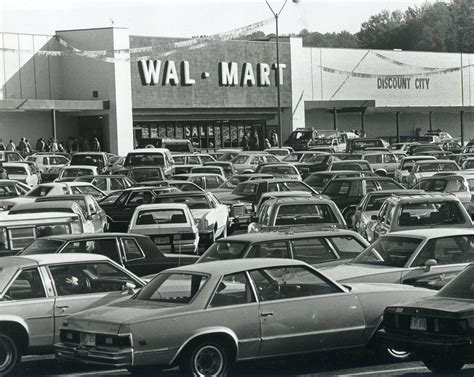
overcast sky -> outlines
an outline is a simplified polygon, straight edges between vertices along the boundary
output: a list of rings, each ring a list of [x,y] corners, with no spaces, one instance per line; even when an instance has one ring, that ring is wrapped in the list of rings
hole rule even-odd
[[[235,29],[273,17],[264,0],[137,0],[0,0],[0,31],[39,34],[53,34],[57,30],[112,26],[128,27],[132,35],[189,37],[199,35],[210,35]],[[426,0],[301,0],[298,5],[289,0],[280,17],[280,33],[296,33],[305,28],[310,31],[327,32],[335,32],[345,30],[356,32],[360,29],[360,25],[371,15],[386,9],[390,10],[405,9],[410,6],[423,4]],[[284,0],[273,0],[269,3],[277,10],[283,4]],[[259,29],[267,33],[274,31],[274,24]]]

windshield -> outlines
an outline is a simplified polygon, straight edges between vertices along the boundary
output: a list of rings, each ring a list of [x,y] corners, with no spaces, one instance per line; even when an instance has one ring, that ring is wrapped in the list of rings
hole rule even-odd
[[[246,243],[238,242],[234,242],[218,241],[213,244],[202,256],[199,260],[198,263],[218,260],[237,259],[244,257],[244,252],[246,249]]]
[[[164,175],[162,169],[158,168],[142,168],[138,169],[132,169],[130,172],[130,178],[134,179],[137,182],[143,182],[143,181],[155,179],[162,180],[164,179]]]
[[[365,211],[378,211],[387,198],[390,197],[390,194],[385,194],[383,195],[372,195],[369,200],[365,209]]]
[[[255,184],[250,182],[248,183],[244,182],[237,185],[232,192],[234,194],[253,194],[257,193],[258,184]]]
[[[72,157],[71,161],[71,165],[90,165],[99,167],[103,167],[104,166],[104,162],[102,156],[96,155],[81,155],[77,154]]]
[[[120,196],[123,194],[127,194],[126,193],[120,192],[116,192],[110,194],[106,197],[100,201],[100,204],[113,204],[118,198]]]
[[[326,159],[328,158],[328,154],[321,153],[317,152],[313,153],[304,153],[302,157],[301,162],[310,163],[308,162],[315,163],[321,163]]]
[[[474,265],[470,265],[463,270],[457,277],[443,288],[437,295],[439,297],[444,297],[474,300]]]
[[[150,210],[146,210],[139,213],[136,221],[136,225],[144,225],[161,224],[159,225],[168,224],[186,224],[187,220],[186,216],[183,210],[179,209],[154,209]]]
[[[368,164],[360,163],[349,162],[346,162],[342,163],[333,163],[330,170],[335,171],[347,170],[358,171],[370,171],[370,167]]]
[[[65,169],[63,172],[62,177],[77,177],[91,175],[93,174],[93,171],[88,169],[78,169],[73,168],[69,169]]]
[[[186,204],[191,210],[196,209],[210,209],[211,207],[210,203],[206,195],[194,195],[192,196],[176,196],[170,197],[166,196],[166,197],[162,196],[158,197],[155,201],[155,203],[179,203]]]
[[[291,166],[278,166],[266,165],[268,166],[263,166],[260,170],[261,173],[265,173],[277,175],[294,175],[298,174],[295,168]]]
[[[129,153],[125,159],[124,165],[125,167],[129,166],[152,165],[156,165],[160,166],[164,165],[164,158],[163,154],[158,152],[159,153]]]
[[[313,134],[313,131],[311,130],[307,131],[296,131],[292,132],[289,138],[289,140],[298,141],[306,141],[311,139]]]
[[[160,273],[138,293],[135,297],[136,300],[140,300],[181,305],[189,304],[198,293],[207,281],[208,277],[204,275],[193,274],[189,273]]]
[[[462,224],[466,221],[461,211],[457,202],[452,201],[446,202],[429,202],[407,203],[402,206],[399,221],[399,226],[428,226],[446,224]]]
[[[249,158],[249,156],[245,155],[241,155],[236,157],[232,160],[232,163],[237,164],[245,164]]]
[[[332,145],[333,139],[327,138],[319,138],[317,139],[316,139],[314,144],[317,145],[327,145],[331,146]]]
[[[45,254],[56,253],[59,249],[65,242],[61,240],[54,240],[36,239],[25,248],[21,253],[21,255]]]
[[[301,153],[292,153],[287,156],[283,158],[283,161],[290,162],[298,162],[302,156]]]
[[[422,239],[414,238],[390,236],[380,238],[376,241],[363,252],[353,260],[353,263],[394,267],[404,267],[411,256],[422,242]]]

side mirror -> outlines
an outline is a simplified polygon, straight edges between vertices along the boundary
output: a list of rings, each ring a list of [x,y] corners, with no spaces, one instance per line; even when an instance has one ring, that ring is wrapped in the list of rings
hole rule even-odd
[[[127,292],[127,294],[132,295],[136,293],[136,285],[130,282],[126,282],[126,284],[124,286],[124,290],[128,291]]]
[[[378,219],[378,215],[374,214],[375,215],[371,215],[371,220],[377,221],[376,220]]]
[[[430,271],[432,267],[437,265],[437,261],[434,259],[429,259],[425,262],[424,266],[424,270],[425,272],[429,272]]]

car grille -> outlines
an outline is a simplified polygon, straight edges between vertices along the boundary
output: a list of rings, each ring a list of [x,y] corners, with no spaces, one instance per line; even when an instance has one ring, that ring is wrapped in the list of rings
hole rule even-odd
[[[233,205],[232,208],[233,216],[237,217],[242,216],[244,216],[246,212],[245,207],[242,203],[241,205]]]

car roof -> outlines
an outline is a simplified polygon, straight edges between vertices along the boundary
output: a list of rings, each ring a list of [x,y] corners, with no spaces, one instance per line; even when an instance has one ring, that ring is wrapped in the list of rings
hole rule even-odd
[[[53,201],[57,200],[66,201],[75,201],[84,199],[85,201],[85,197],[92,197],[93,199],[93,196],[89,194],[76,194],[68,195],[70,194],[66,195],[49,195],[36,198],[36,202],[37,204],[43,201]]]
[[[110,233],[106,232],[107,233],[90,233],[70,234],[56,235],[41,237],[41,240],[53,240],[70,241],[86,239],[98,239],[120,237],[131,237],[135,238],[137,237],[144,238],[148,238],[148,236],[139,234],[129,233],[124,233],[114,232]]]
[[[372,180],[377,180],[394,181],[393,179],[389,177],[373,176],[366,176],[362,177],[342,177],[333,179],[331,182],[328,183],[337,182],[343,180],[353,181]]]
[[[96,170],[97,168],[96,166],[92,165],[68,165],[63,167],[64,170],[75,169],[83,169]]]
[[[251,258],[245,259],[224,260],[201,263],[178,267],[165,271],[168,272],[185,272],[211,274],[229,274],[242,271],[254,269],[267,268],[282,266],[308,266],[305,262],[293,259],[260,258]]]
[[[419,160],[417,159],[429,161],[437,160],[435,156],[423,155],[408,155],[403,157],[402,156],[402,160],[406,160],[404,159],[411,160]]]
[[[282,197],[291,197],[292,195],[303,196],[307,197],[312,196],[312,193],[308,191],[299,191],[296,190],[292,191],[267,192],[262,194],[262,198],[275,197],[275,198]]]
[[[427,160],[417,161],[414,163],[419,164],[424,164],[441,163],[450,163],[455,164],[456,162],[452,160],[448,160],[439,159],[435,160]]]
[[[388,233],[382,237],[395,236],[407,236],[421,238],[441,238],[451,236],[474,235],[474,229],[464,228],[420,228],[418,229],[406,230]]]
[[[249,181],[240,182],[239,185],[242,184],[249,184],[247,183],[257,184],[269,182],[289,182],[287,181],[296,182],[302,182],[301,180],[293,178],[271,178],[267,179],[257,179]]]
[[[36,254],[28,255],[10,256],[2,257],[1,260],[0,265],[6,264],[11,265],[32,266],[37,265],[61,263],[88,262],[103,261],[107,261],[110,259],[100,254],[78,253],[61,253],[57,254]]]
[[[169,149],[165,148],[139,148],[129,152],[129,154],[138,153],[169,153]]]
[[[211,173],[188,173],[186,174],[177,174],[173,176],[176,177],[198,177],[209,176],[214,177],[212,176],[223,177],[219,174]]]
[[[65,200],[58,202],[36,202],[19,204],[11,209],[15,211],[28,209],[35,210],[40,210],[44,208],[46,209],[55,208],[75,208],[77,204],[75,200],[69,199],[70,200]],[[64,195],[68,198],[70,196]]]
[[[405,196],[401,195],[391,198],[387,199],[390,200],[396,200],[400,202],[426,202],[427,200],[454,201],[459,201],[459,199],[453,195],[448,193],[424,193],[426,194],[422,194],[415,196]]]
[[[199,196],[203,196],[203,195],[207,196],[209,194],[205,191],[188,191],[184,192],[178,191],[173,191],[175,192],[171,192],[160,194],[159,198],[174,197],[186,197]],[[184,182],[182,181],[176,181],[179,182]]]
[[[279,204],[314,204],[314,203],[318,204],[322,203],[327,204],[329,203],[334,204],[334,202],[330,199],[322,197],[323,196],[316,197],[310,196],[312,197],[275,197],[277,198],[267,200],[266,203],[270,204],[271,205],[272,203]]]
[[[405,189],[399,188],[401,189],[383,190],[376,190],[368,192],[367,195],[374,196],[382,196],[388,194],[393,194],[404,195],[421,194],[425,194],[425,191],[420,189]]]
[[[153,204],[144,204],[137,207],[136,211],[152,210],[157,209],[178,209],[189,210],[189,208],[187,204],[181,203],[155,203]]]
[[[23,167],[28,165],[23,161],[21,162],[3,162],[2,166],[3,165],[5,167]]]
[[[76,213],[68,212],[62,212],[59,210],[56,212],[48,212],[47,214],[43,212],[37,212],[39,213],[34,212],[26,214],[8,214],[4,212],[0,212],[0,222],[4,223],[9,222],[29,220],[34,221],[35,219],[42,220],[61,218],[67,217],[68,218],[78,218],[78,215]]]
[[[224,242],[228,241],[243,242],[260,242],[284,240],[288,239],[299,238],[329,237],[336,236],[342,236],[353,235],[357,238],[358,233],[346,229],[332,228],[327,230],[296,232],[296,233],[277,231],[273,232],[251,233],[246,233],[234,235],[219,239],[215,242]]]

